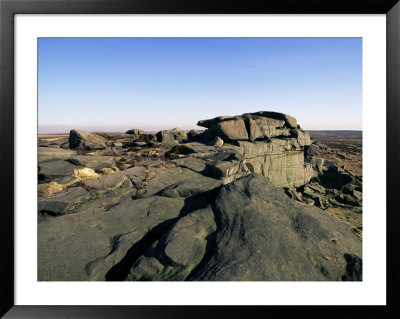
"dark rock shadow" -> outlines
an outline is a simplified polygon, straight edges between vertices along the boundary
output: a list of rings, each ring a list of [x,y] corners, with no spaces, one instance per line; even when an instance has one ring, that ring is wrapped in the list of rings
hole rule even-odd
[[[207,242],[206,246],[206,250],[204,255],[202,259],[198,265],[194,268],[186,278],[185,281],[198,281],[197,276],[201,271],[206,264],[210,261],[216,249],[216,238],[218,233],[221,228],[221,222],[218,214],[216,211],[215,205],[212,203],[210,206],[214,214],[214,220],[217,226],[217,228],[215,232],[206,237]]]
[[[165,221],[151,229],[145,236],[131,247],[123,258],[108,271],[105,276],[105,281],[124,281],[128,274],[131,268],[136,262],[156,240],[160,239],[179,219],[194,211],[205,207],[215,200],[219,192],[219,188],[216,188],[209,191],[186,198],[183,206],[178,217],[176,218]]]
[[[138,258],[145,253],[145,252],[151,245],[157,239],[176,222],[178,218],[174,218],[166,221],[158,225],[153,228],[140,240],[130,248],[124,258],[120,262],[116,264],[106,273],[105,278],[106,281],[124,281],[131,268]]]
[[[346,260],[347,263],[346,268],[346,272],[347,273],[342,276],[342,281],[362,281],[362,259],[355,255],[346,253],[344,256]]]
[[[352,177],[350,175],[339,172],[337,168],[333,167],[330,167],[329,169],[325,171],[322,175],[319,176],[320,182],[321,185],[325,188],[332,189],[332,188],[340,190],[347,184],[353,181]]]

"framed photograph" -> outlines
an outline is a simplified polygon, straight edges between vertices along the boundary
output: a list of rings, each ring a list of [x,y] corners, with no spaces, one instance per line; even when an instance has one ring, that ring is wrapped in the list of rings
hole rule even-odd
[[[400,5],[395,1],[349,1],[344,4],[333,2],[294,1],[236,4],[171,1],[1,1],[1,105],[3,201],[1,315],[7,318],[58,318],[203,317],[308,315],[322,312],[347,317],[374,313],[382,318],[399,315],[395,268],[398,220],[394,203],[398,170],[399,103]]]

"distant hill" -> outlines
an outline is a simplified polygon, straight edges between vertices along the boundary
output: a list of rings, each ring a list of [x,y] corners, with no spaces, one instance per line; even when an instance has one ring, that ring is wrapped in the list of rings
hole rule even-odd
[[[349,136],[362,136],[362,131],[354,130],[308,130],[311,136],[317,136],[315,135],[322,136],[330,136],[334,135]]]

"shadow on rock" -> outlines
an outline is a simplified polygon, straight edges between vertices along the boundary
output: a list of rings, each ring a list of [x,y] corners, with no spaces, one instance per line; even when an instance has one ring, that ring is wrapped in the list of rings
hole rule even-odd
[[[137,259],[145,252],[147,248],[167,230],[173,225],[178,218],[174,218],[166,221],[158,225],[152,229],[140,240],[130,248],[124,258],[110,269],[105,276],[106,281],[123,281],[128,273],[130,269]]]
[[[124,258],[110,269],[105,276],[106,281],[124,281],[128,274],[131,268],[139,258],[145,253],[148,248],[166,232],[181,218],[194,211],[205,207],[217,197],[220,188],[216,188],[209,191],[192,196],[185,199],[185,203],[180,212],[179,217],[168,220],[154,227],[140,240],[130,248]],[[210,240],[208,245],[212,245],[212,240]]]

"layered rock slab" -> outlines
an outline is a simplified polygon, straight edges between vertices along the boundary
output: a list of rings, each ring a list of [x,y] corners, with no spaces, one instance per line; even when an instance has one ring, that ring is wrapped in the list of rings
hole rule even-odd
[[[109,168],[115,166],[115,158],[111,156],[88,156],[78,155],[69,159],[70,162],[76,165],[78,165],[94,169]]]
[[[77,166],[75,165],[63,160],[59,160],[57,161],[46,162],[39,164],[39,178],[42,176],[60,177],[73,175],[75,169],[79,169],[83,167]]]
[[[224,146],[233,149],[244,156],[244,162],[251,172],[260,173],[267,177],[275,186],[280,187],[292,188],[301,186],[308,182],[316,173],[310,164],[304,162],[304,153],[300,144],[296,138],[273,138],[268,141],[258,141],[254,142],[244,141],[238,141],[236,145]]]
[[[46,197],[39,198],[38,203],[38,209],[40,212],[44,212],[51,215],[58,215],[67,213],[74,212],[79,205],[86,200],[90,199],[90,195],[88,191],[81,187],[71,187],[73,188],[66,189]]]
[[[311,164],[304,164],[304,148],[311,144],[310,134],[305,132],[298,127],[296,119],[286,114],[274,112],[260,111],[261,112],[247,113],[231,117],[227,116],[223,116],[212,119],[199,121],[197,124],[209,128],[202,134],[206,142],[212,140],[209,144],[218,138],[222,140],[220,147],[234,149],[243,155],[245,161],[241,160],[251,172],[261,173],[272,181],[276,186],[280,187],[293,188],[301,186],[308,182],[315,174]],[[225,182],[230,182],[235,178],[244,175],[243,173],[237,174],[231,171]],[[225,168],[230,164],[222,163]],[[232,165],[236,168],[239,165]]]
[[[297,131],[297,120],[294,118],[288,115],[276,112],[260,111],[261,112],[250,113],[234,116],[222,116],[212,119],[202,120],[198,121],[197,125],[208,128],[204,134],[209,138],[213,138],[214,136],[218,136],[224,140],[228,141],[247,140],[254,141],[258,139],[263,139],[281,136],[291,136],[295,132],[291,132],[291,130]]]
[[[62,149],[60,148],[39,147],[38,147],[38,162],[41,163],[52,161],[55,161],[69,159],[72,157],[77,155],[76,151]]]

